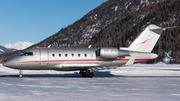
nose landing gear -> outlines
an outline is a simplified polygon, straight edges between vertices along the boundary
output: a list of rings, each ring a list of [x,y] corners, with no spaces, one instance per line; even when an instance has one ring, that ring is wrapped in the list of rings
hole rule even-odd
[[[94,75],[91,71],[90,73],[90,70],[80,70],[79,74],[81,74],[83,78],[84,77],[90,77],[90,78],[94,77]]]
[[[19,70],[19,77],[22,78],[23,77],[22,70]]]

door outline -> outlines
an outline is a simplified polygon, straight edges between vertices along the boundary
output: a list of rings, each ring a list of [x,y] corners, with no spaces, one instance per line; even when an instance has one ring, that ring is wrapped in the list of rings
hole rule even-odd
[[[41,48],[39,49],[40,55],[40,65],[48,65],[49,63],[49,50],[46,48]]]

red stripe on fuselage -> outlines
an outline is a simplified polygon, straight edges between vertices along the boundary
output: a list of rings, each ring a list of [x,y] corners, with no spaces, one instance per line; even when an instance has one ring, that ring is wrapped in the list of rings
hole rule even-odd
[[[35,63],[40,61],[24,61],[22,62],[15,62],[18,63]]]
[[[67,61],[65,62],[70,61],[129,61],[129,59],[79,59],[77,60],[49,60],[49,62],[64,62]],[[43,60],[39,61],[30,61],[16,62],[17,63],[33,63],[44,62],[48,62],[48,60]],[[151,60],[153,59],[135,59],[135,61],[146,61]]]

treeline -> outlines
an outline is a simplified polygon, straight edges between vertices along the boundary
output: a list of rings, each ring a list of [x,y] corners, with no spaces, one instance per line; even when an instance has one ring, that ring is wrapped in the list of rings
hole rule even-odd
[[[119,19],[115,21],[95,35],[91,40],[86,46],[88,46],[88,44],[92,44],[95,47],[105,46],[120,47],[128,47],[131,42],[142,32],[144,28],[150,24],[155,24],[162,27],[176,26],[180,26],[180,0],[165,0],[165,1],[144,7],[135,12],[131,13],[125,17]],[[155,62],[162,61],[162,60],[164,56],[164,52],[168,52],[171,51],[171,63],[179,63],[180,57],[180,27],[177,28],[165,31],[163,33],[160,39],[161,43],[162,44],[156,44],[155,48],[152,51],[156,53],[160,56],[155,60]],[[159,49],[160,46],[160,52],[158,54]]]
[[[0,63],[3,63],[9,59],[15,56],[21,52],[22,51],[13,51],[15,52],[8,53],[0,54]]]

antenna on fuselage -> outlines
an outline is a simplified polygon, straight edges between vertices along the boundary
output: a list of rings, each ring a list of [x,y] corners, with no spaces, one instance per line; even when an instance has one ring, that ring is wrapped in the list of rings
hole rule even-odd
[[[52,46],[50,45],[47,47],[50,48]]]
[[[92,45],[89,45],[88,48],[91,48]]]

